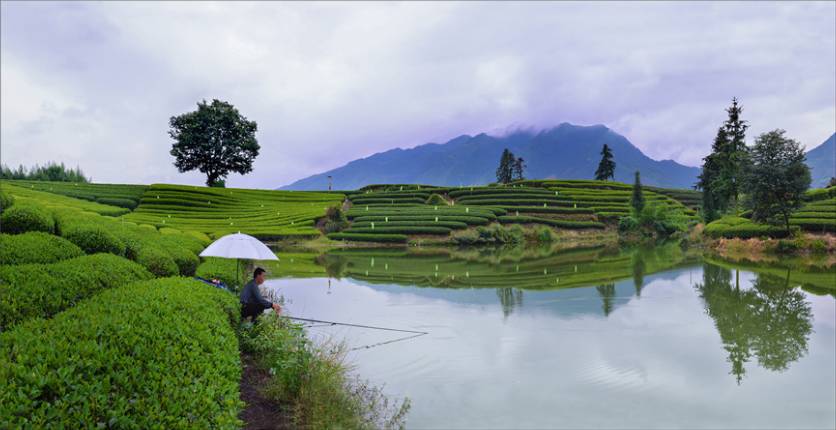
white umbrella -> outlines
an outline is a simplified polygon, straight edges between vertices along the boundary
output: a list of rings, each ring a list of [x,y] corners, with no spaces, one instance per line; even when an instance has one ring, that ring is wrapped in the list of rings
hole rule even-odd
[[[211,257],[232,258],[236,259],[236,283],[238,274],[238,259],[266,260],[280,260],[269,248],[256,238],[239,232],[235,234],[230,234],[222,237],[211,244],[199,254],[202,257]]]

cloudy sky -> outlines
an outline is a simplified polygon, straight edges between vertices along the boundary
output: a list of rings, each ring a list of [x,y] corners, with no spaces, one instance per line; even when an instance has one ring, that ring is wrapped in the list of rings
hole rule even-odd
[[[547,128],[561,123],[604,124],[621,133],[651,157],[699,166],[733,95],[742,100],[752,136],[779,127],[811,149],[836,131],[836,2],[714,3],[350,3],[53,3],[3,2],[1,8],[0,156],[6,165],[43,163],[53,160],[79,166],[97,182],[140,183],[163,182],[201,184],[204,178],[198,173],[179,174],[171,163],[168,117],[193,110],[198,100],[216,98],[228,101],[258,125],[262,151],[249,176],[230,175],[229,186],[273,188],[383,150],[444,141],[462,134],[501,133],[518,128]]]

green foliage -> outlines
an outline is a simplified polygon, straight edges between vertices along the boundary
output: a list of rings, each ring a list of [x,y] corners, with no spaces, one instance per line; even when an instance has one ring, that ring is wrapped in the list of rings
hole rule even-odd
[[[153,247],[143,247],[136,253],[135,261],[144,267],[156,277],[164,277],[177,276],[179,269],[172,257],[168,253],[161,249]]]
[[[84,252],[76,245],[63,238],[42,232],[29,232],[16,235],[0,234],[0,265],[12,265],[34,263],[52,263],[71,258],[82,256]]]
[[[269,371],[272,376],[265,390],[266,394],[280,404],[289,405],[293,413],[293,425],[300,428],[329,428],[380,429],[403,428],[405,416],[410,406],[407,400],[400,404],[391,404],[379,388],[371,386],[367,382],[348,377],[348,367],[344,363],[345,348],[341,345],[318,346],[306,339],[303,327],[271,313],[252,326],[244,326],[240,333],[242,350],[255,357],[258,366]]]
[[[14,197],[6,192],[0,189],[0,213],[9,208],[14,204]]]
[[[613,160],[613,155],[611,150],[608,145],[604,144],[601,153],[602,157],[595,173],[595,179],[598,180],[605,181],[614,177],[615,163]]]
[[[754,223],[750,220],[745,218],[730,216],[725,216],[706,225],[704,232],[708,236],[716,238],[740,238],[744,239],[762,237],[780,238],[789,236],[790,232],[783,228],[767,225]]]
[[[397,243],[406,243],[408,238],[405,234],[399,234],[377,233],[373,234],[359,233],[332,233],[327,235],[328,238],[332,240],[343,240],[365,242]]]
[[[89,254],[98,253],[109,253],[121,256],[124,256],[126,251],[126,243],[104,226],[92,224],[77,225],[67,228],[63,228],[61,232],[61,236],[81,248],[84,252]]]
[[[633,216],[625,216],[619,218],[618,227],[620,231],[625,232],[629,232],[639,230],[640,224],[637,218]]]
[[[260,147],[255,137],[258,125],[253,121],[249,121],[239,113],[237,109],[228,103],[214,99],[210,105],[205,100],[199,103],[196,111],[172,117],[169,122],[170,127],[169,136],[175,140],[170,153],[176,159],[174,164],[181,173],[197,169],[207,175],[206,186],[219,186],[221,181],[231,172],[245,174],[252,171],[252,163],[259,153]]]
[[[523,159],[515,157],[513,153],[506,148],[501,155],[499,166],[496,171],[497,182],[501,184],[507,184],[513,181],[520,180],[524,180],[524,176],[525,164]]]
[[[44,166],[36,165],[28,169],[21,165],[15,171],[4,165],[0,166],[0,179],[32,180],[45,181],[56,181],[86,183],[90,181],[78,166],[76,169],[68,168],[62,163],[49,162]]]
[[[105,289],[120,287],[131,282],[151,278],[151,274],[137,264],[123,258],[108,254],[97,254],[74,258],[51,264],[26,264],[11,266],[0,266],[0,331],[8,330],[8,328],[30,318],[41,317],[49,317]]]
[[[497,217],[499,222],[505,224],[511,223],[526,224],[542,224],[561,228],[572,229],[578,229],[591,228],[602,229],[605,227],[602,223],[594,221],[585,221],[563,220],[536,217],[532,216],[521,216],[510,215]]]
[[[2,186],[6,192],[14,196],[17,203],[34,203],[47,209],[62,208],[71,208],[108,216],[118,216],[130,212],[129,209],[102,204],[95,201],[97,194],[110,195],[123,192],[123,187],[143,187],[141,186],[118,186],[117,190],[110,189],[108,185],[96,184],[81,184],[57,182],[22,181],[2,181]],[[78,195],[72,192],[77,188],[84,188],[87,187],[96,188],[96,194],[92,194],[88,191],[84,191],[82,195]]]
[[[798,142],[784,136],[784,130],[776,130],[759,135],[751,152],[751,166],[746,177],[745,188],[748,195],[754,221],[774,224],[781,221],[789,232],[791,213],[802,205],[802,199],[811,182],[810,170],[806,164],[804,151]]]
[[[495,244],[510,244],[521,243],[525,241],[524,233],[521,227],[517,225],[510,227],[504,227],[498,224],[493,224],[486,227],[478,227],[474,230],[470,230],[455,234],[453,237],[454,242],[460,245]]]
[[[743,184],[749,160],[748,148],[745,144],[745,133],[748,127],[745,121],[740,118],[743,109],[734,98],[732,102],[732,106],[727,109],[728,118],[720,128],[712,146],[712,152],[705,158],[697,188],[703,190],[703,217],[706,222],[711,222],[727,210],[733,200],[736,207]]]
[[[213,257],[209,257],[203,259],[195,271],[195,275],[210,280],[217,279],[223,282],[227,287],[233,291],[239,291],[247,281],[247,275],[244,269],[247,261],[241,262],[231,259]]]
[[[640,214],[645,206],[645,200],[640,179],[640,172],[636,171],[635,176],[630,203],[633,210],[634,214]]]
[[[428,205],[448,205],[448,202],[440,195],[436,193],[434,193],[424,202]]]
[[[327,234],[341,231],[349,227],[349,222],[345,214],[339,206],[331,206],[326,210],[325,217],[318,221],[317,226],[323,233]]]
[[[383,222],[383,226],[379,226],[364,228],[358,228],[352,227],[344,232],[348,234],[374,234],[378,233],[387,234],[405,234],[446,235],[450,233],[451,229],[446,227],[432,226],[405,226],[401,227],[395,226],[391,227],[387,226]]]
[[[18,234],[31,231],[38,231],[52,233],[55,228],[55,221],[49,213],[41,208],[30,205],[16,205],[2,212],[0,216],[0,228],[4,233],[13,234]]]
[[[49,320],[36,319],[0,335],[0,428],[80,427],[149,428],[239,428],[241,424],[237,417],[243,405],[239,398],[240,365],[238,343],[232,324],[237,324],[240,310],[235,296],[193,280],[183,279],[163,279],[133,284],[105,291]]]

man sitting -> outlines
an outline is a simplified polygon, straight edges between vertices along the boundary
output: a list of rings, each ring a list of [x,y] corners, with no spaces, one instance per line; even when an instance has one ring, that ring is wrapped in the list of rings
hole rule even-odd
[[[242,306],[242,318],[252,317],[252,321],[255,322],[265,309],[273,308],[276,313],[281,313],[281,308],[277,303],[273,303],[265,299],[260,292],[259,287],[264,281],[265,270],[259,267],[255,269],[252,280],[245,285],[241,292],[240,298],[240,302]]]

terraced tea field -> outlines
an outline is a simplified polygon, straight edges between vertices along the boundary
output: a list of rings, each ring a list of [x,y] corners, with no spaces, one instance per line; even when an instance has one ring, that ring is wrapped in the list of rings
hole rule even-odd
[[[352,206],[347,215],[352,221],[351,227],[343,232],[329,235],[333,239],[397,242],[405,242],[408,235],[428,235],[445,236],[451,232],[472,226],[485,225],[495,221],[504,224],[533,224],[565,229],[604,229],[606,222],[616,221],[619,217],[629,215],[632,186],[622,183],[598,181],[522,181],[506,186],[466,187],[451,188],[411,185],[374,185],[347,194]],[[686,190],[674,190],[656,189],[661,192],[644,191],[648,204],[664,205],[689,217],[696,218],[696,211],[666,194],[683,196],[690,203],[695,202],[693,193]]]
[[[132,210],[138,206],[140,198],[147,188],[146,185],[112,184],[75,183],[63,182],[54,182],[19,180],[5,182],[17,186],[66,196],[125,208]]]
[[[126,221],[152,225],[158,228],[167,227],[201,232],[216,237],[240,231],[265,240],[289,237],[315,237],[321,235],[314,225],[316,219],[322,217],[329,206],[341,205],[343,194],[221,188],[211,188],[175,185],[150,185],[144,192],[137,209],[123,217]]]
[[[827,232],[836,233],[836,186],[823,189],[811,190],[806,193],[807,203],[803,205],[800,209],[793,214],[790,220],[790,224],[797,226],[803,230],[813,232]]]

